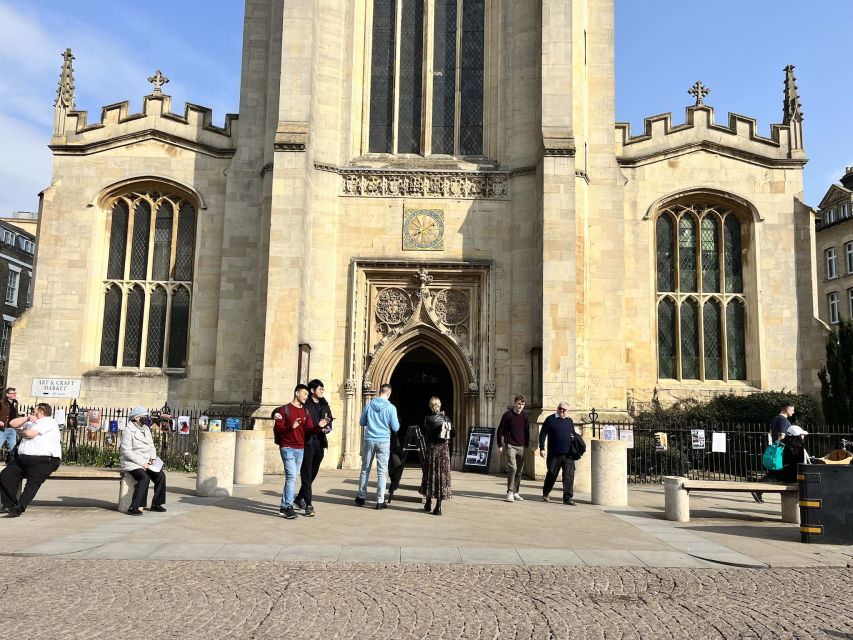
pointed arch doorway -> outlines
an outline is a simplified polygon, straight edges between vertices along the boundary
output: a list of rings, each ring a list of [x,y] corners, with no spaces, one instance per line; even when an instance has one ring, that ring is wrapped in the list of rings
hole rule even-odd
[[[391,402],[397,407],[401,427],[423,424],[424,417],[429,414],[428,400],[434,396],[441,400],[443,410],[449,416],[453,417],[455,408],[453,382],[449,369],[436,353],[426,347],[420,346],[407,353],[395,366],[390,379],[392,390]]]

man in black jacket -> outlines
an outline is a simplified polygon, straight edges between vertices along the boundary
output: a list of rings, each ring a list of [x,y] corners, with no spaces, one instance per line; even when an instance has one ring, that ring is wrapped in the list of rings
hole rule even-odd
[[[505,448],[507,455],[507,486],[506,501],[511,502],[524,500],[519,493],[524,464],[524,453],[529,444],[529,424],[527,416],[523,411],[526,401],[523,395],[517,395],[514,399],[514,404],[512,408],[505,412],[501,419],[497,432],[498,453],[502,454]]]
[[[575,461],[585,453],[585,444],[580,436],[575,432],[573,420],[568,416],[568,403],[560,401],[556,413],[546,419],[540,432],[539,441],[540,457],[546,457],[545,450],[546,437],[548,442],[548,449],[546,462],[547,471],[543,487],[543,501],[549,501],[549,495],[556,481],[558,475],[562,470],[563,494],[563,503],[572,506],[577,505],[573,500],[573,486],[575,467]]]
[[[321,380],[315,379],[308,382],[309,397],[305,404],[314,424],[319,424],[324,417],[329,422],[320,432],[310,437],[305,443],[303,460],[300,470],[301,486],[294,503],[299,508],[304,509],[304,515],[310,517],[315,516],[315,510],[312,503],[313,499],[312,485],[318,474],[325,450],[328,446],[326,434],[331,432],[333,418],[330,407],[324,396],[324,386]]]

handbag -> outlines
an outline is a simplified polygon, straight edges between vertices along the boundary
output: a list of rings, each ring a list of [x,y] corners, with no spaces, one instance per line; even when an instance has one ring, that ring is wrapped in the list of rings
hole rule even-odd
[[[450,439],[452,429],[452,425],[450,421],[445,420],[442,424],[438,437],[440,440],[445,441]]]

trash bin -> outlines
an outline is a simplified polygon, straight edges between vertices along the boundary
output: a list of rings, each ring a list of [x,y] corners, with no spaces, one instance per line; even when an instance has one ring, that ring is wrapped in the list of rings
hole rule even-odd
[[[801,464],[798,467],[799,500],[801,521],[800,525],[801,541],[805,543],[846,544],[853,544],[853,465]]]

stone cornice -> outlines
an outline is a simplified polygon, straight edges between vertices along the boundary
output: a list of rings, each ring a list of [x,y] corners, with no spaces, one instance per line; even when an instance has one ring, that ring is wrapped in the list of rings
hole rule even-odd
[[[617,161],[621,167],[638,167],[699,151],[707,151],[719,155],[748,162],[757,165],[769,168],[786,168],[797,169],[801,168],[809,161],[805,158],[800,159],[788,158],[774,158],[710,141],[706,140],[693,142],[678,146],[656,150],[644,155],[631,156],[617,155]]]
[[[235,149],[224,149],[207,145],[154,129],[148,129],[113,137],[109,137],[89,143],[60,144],[54,143],[47,146],[57,155],[89,155],[107,150],[150,140],[154,140],[214,157],[227,159],[233,157]]]

